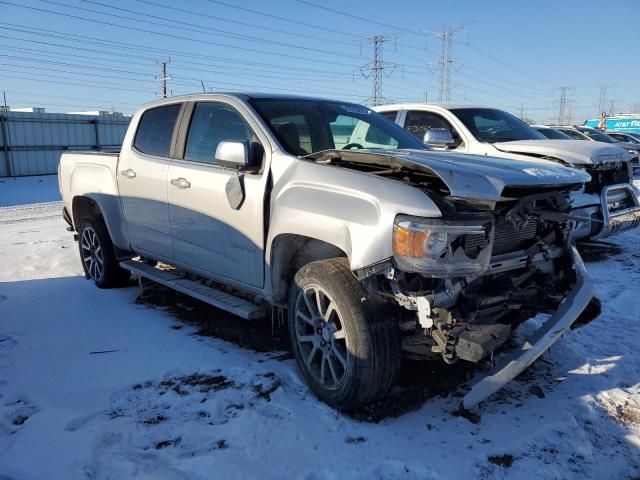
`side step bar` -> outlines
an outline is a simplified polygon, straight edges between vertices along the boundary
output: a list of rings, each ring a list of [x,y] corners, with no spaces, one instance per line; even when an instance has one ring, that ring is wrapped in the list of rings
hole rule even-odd
[[[134,273],[139,276],[155,282],[185,294],[238,316],[249,320],[266,317],[266,313],[265,309],[251,302],[220,290],[186,278],[170,270],[163,270],[159,269],[140,261],[132,260],[126,260],[119,263],[122,268]]]

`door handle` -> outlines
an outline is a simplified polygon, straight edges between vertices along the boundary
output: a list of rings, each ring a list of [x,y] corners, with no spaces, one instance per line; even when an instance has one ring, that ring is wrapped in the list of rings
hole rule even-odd
[[[190,183],[187,179],[181,177],[179,178],[173,179],[169,182],[178,188],[183,189],[185,189],[190,188],[191,184]]]
[[[121,171],[121,175],[128,178],[135,178],[136,176],[136,175],[135,171],[131,169],[129,169]]]

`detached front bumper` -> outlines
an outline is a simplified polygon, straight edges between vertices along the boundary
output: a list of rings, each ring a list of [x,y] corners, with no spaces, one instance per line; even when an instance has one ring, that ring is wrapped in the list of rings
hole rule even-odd
[[[471,408],[500,389],[530,365],[555,343],[571,326],[587,306],[593,296],[593,285],[582,260],[575,247],[572,247],[572,254],[575,266],[576,284],[555,313],[529,338],[517,349],[508,354],[486,375],[479,378],[472,383],[470,390],[463,399],[462,404],[463,408]]]
[[[571,213],[586,220],[579,223],[573,233],[574,239],[590,238],[596,240],[640,226],[640,201],[637,190],[631,184],[619,184],[604,187],[599,198],[599,204],[574,209]]]

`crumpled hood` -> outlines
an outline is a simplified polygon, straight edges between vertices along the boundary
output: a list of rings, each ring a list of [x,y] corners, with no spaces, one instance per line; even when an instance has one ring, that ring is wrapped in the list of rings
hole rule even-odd
[[[493,157],[424,150],[369,150],[349,151],[335,150],[344,161],[349,161],[429,171],[442,179],[454,197],[482,200],[498,201],[502,199],[502,191],[506,186],[517,187],[530,187],[565,186],[585,183],[590,180],[590,175],[580,170],[565,167],[549,161],[518,161]]]
[[[516,153],[534,156],[543,156],[556,158],[571,165],[590,165],[611,162],[629,161],[631,156],[622,148],[606,143],[575,140],[520,140],[518,141],[502,142],[494,143],[493,146],[498,150],[503,152]]]

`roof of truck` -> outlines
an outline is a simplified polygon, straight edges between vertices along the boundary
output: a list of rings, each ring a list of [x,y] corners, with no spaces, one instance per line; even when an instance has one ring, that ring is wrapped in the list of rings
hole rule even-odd
[[[377,110],[412,109],[420,109],[426,107],[436,107],[448,110],[462,108],[491,108],[484,105],[466,103],[444,102],[430,103],[419,102],[415,103],[401,103],[380,105],[373,108]]]
[[[148,102],[142,105],[144,107],[184,101],[188,101],[195,98],[200,99],[210,97],[214,98],[222,96],[235,98],[243,100],[254,99],[288,99],[311,100],[324,100],[339,101],[343,103],[356,103],[334,99],[329,99],[325,98],[300,95],[283,94],[256,92],[201,92],[174,96],[170,96],[166,98],[158,99]]]

